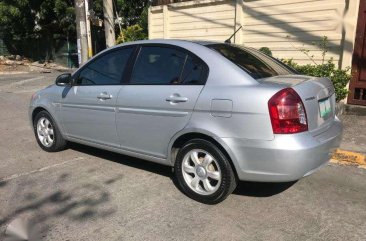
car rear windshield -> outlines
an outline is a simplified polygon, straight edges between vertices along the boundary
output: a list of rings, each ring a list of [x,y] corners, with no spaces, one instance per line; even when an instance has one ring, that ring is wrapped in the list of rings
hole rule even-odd
[[[272,57],[266,55],[256,50],[247,48],[243,48],[239,46],[235,45],[223,44],[212,44],[206,46],[218,52],[222,55],[241,68],[251,76],[255,79],[265,78],[274,76],[283,75],[298,74],[294,70],[282,63],[278,60]]]

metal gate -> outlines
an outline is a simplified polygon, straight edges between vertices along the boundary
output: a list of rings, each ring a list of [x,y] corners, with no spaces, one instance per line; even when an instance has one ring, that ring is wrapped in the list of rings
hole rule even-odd
[[[362,105],[366,105],[366,0],[361,0],[360,3],[358,20],[356,33],[355,46],[353,55],[352,66],[352,77],[349,88],[350,90],[347,103],[351,104]]]

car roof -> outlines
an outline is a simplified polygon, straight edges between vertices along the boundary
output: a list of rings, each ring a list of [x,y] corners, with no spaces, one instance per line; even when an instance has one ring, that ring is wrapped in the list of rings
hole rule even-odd
[[[227,43],[218,41],[204,40],[192,40],[172,39],[151,39],[147,40],[139,40],[130,42],[126,42],[112,47],[113,48],[120,46],[126,45],[141,44],[147,44],[151,43],[160,44],[168,44],[180,46],[184,45],[185,46],[191,44],[195,45],[196,44],[206,47],[209,45],[219,44],[235,46],[240,46],[241,48],[254,50],[257,51],[256,49],[242,45],[238,45],[234,43]]]
[[[120,44],[122,45],[137,44],[159,43],[164,44],[171,44],[173,45],[181,43],[190,43],[202,45],[204,46],[212,44],[225,44],[224,42],[204,40],[191,40],[173,39],[150,39],[148,40],[139,40],[131,42],[127,42]],[[120,45],[116,45],[119,46],[121,46]]]

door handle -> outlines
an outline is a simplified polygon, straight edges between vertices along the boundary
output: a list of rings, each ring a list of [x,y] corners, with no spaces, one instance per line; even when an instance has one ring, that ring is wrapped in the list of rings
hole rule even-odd
[[[183,97],[175,95],[173,95],[171,96],[167,98],[166,97],[166,101],[174,103],[187,102],[188,100],[188,98],[187,97]]]
[[[111,95],[106,92],[104,92],[100,93],[97,97],[98,99],[103,100],[112,99],[112,95]]]

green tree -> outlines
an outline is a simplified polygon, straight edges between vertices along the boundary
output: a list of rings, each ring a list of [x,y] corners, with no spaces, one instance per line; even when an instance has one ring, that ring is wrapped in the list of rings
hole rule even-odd
[[[75,36],[75,17],[74,13],[73,0],[2,0],[0,3],[0,34],[7,45],[8,49],[12,52],[18,53],[22,52],[22,42],[26,44],[29,40],[36,39],[43,39],[49,45],[44,47],[48,48],[46,59],[52,58],[52,39],[55,34],[62,35]]]
[[[123,28],[134,25],[140,25],[142,28],[144,33],[147,33],[147,14],[148,12],[149,0],[113,0],[114,6],[114,12],[118,11],[118,16],[122,18],[122,22],[121,24]],[[93,0],[93,9],[98,17],[103,18],[103,0]],[[116,26],[117,34],[119,31],[118,26]]]
[[[0,36],[4,41],[7,46],[8,50],[12,53],[22,54],[27,56],[27,51],[23,48],[28,48],[29,53],[35,50],[31,47],[35,39],[40,40],[46,44],[40,46],[46,50],[45,60],[52,59],[52,51],[56,45],[53,41],[56,36],[68,37],[76,40],[74,0],[0,0]],[[139,25],[143,29],[139,29],[136,34],[141,37],[140,33],[147,34],[147,13],[149,0],[114,0],[114,7],[122,21],[122,26],[125,30],[128,26]],[[90,0],[91,6],[99,18],[103,19],[103,0]],[[119,27],[116,25],[117,34],[119,34]]]
[[[120,18],[121,16],[124,22],[127,26],[138,24],[144,28],[145,29],[147,29],[147,26],[144,26],[145,22],[147,18],[147,12],[146,10],[148,6],[148,0],[138,0],[134,1],[128,0],[117,0],[117,7],[119,12]]]

